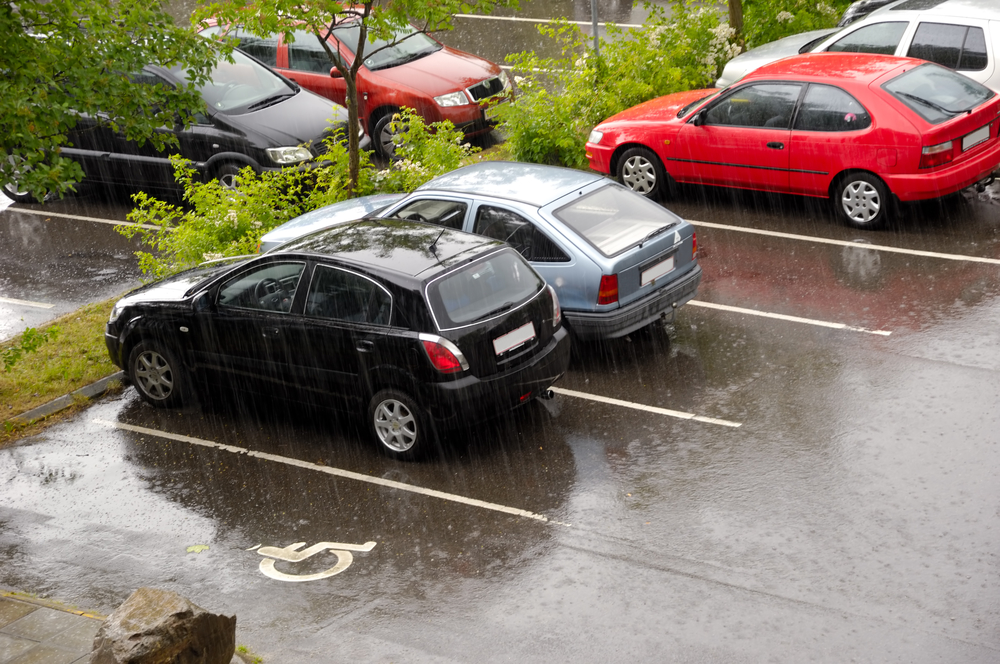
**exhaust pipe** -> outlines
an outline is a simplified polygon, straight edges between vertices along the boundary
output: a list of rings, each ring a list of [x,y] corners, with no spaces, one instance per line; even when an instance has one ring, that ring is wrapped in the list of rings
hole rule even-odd
[[[539,398],[546,400],[550,400],[554,398],[555,394],[552,389],[547,389],[539,395]]]

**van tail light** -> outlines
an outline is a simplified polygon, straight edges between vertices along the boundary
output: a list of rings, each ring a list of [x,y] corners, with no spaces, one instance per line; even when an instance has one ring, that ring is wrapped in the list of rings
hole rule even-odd
[[[553,312],[552,310],[553,329],[557,328],[561,322],[561,309],[557,294],[550,284],[547,287],[551,295]]]
[[[931,168],[951,162],[954,157],[954,141],[947,141],[936,145],[923,147],[919,164],[919,168]]]
[[[692,232],[692,253],[691,257],[693,261],[697,255],[698,245],[697,240],[696,233]]]
[[[611,275],[603,275],[600,283],[597,304],[600,305],[618,303],[618,278],[616,273]]]
[[[469,369],[469,364],[464,355],[454,343],[440,336],[421,333],[419,338],[428,357],[433,367],[441,373],[446,374],[456,373]]]

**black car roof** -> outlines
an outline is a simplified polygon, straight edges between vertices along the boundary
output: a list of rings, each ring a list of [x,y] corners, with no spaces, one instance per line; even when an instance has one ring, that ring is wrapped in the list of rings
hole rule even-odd
[[[445,271],[455,265],[476,257],[489,250],[505,246],[504,242],[456,230],[410,220],[387,218],[383,219],[364,219],[337,225],[302,237],[282,245],[280,253],[293,252],[337,257],[337,259],[386,274],[393,274],[423,280]]]

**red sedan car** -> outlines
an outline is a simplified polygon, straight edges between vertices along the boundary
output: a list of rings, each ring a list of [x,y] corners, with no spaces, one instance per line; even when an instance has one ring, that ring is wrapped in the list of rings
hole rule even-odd
[[[592,169],[615,176],[633,190],[655,199],[666,194],[675,181],[830,198],[841,219],[858,228],[882,226],[892,211],[892,196],[904,202],[936,198],[988,181],[1000,166],[1000,95],[958,73],[921,60],[869,54],[823,53],[791,57],[759,68],[727,89],[684,92],[658,98],[619,113],[594,128],[585,147]]]
[[[390,124],[393,115],[402,107],[414,108],[428,123],[449,120],[468,137],[490,131],[494,125],[490,108],[507,99],[512,87],[507,74],[496,64],[479,57],[444,45],[424,33],[412,29],[395,35],[392,41],[372,40],[370,33],[365,48],[366,57],[358,73],[359,113],[362,126],[373,139],[375,150],[383,157],[390,156],[394,149]],[[293,33],[294,41],[287,43],[278,35],[263,39],[235,26],[225,30],[214,24],[201,31],[206,36],[224,34],[237,40],[240,49],[255,57],[308,90],[346,106],[346,83],[313,33],[304,30]],[[346,21],[337,25],[327,42],[347,65],[353,62],[359,38],[359,22]]]

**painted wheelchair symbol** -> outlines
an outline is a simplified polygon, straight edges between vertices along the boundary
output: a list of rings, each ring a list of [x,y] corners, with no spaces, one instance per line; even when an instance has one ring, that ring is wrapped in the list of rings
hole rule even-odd
[[[273,579],[290,582],[301,582],[322,579],[338,574],[348,568],[353,563],[353,556],[351,551],[366,552],[370,551],[376,546],[375,542],[369,541],[362,545],[330,542],[320,542],[301,551],[297,550],[304,546],[305,542],[294,543],[283,548],[268,546],[260,547],[257,551],[266,558],[261,560],[259,566],[261,573]],[[299,562],[316,554],[328,550],[337,557],[338,562],[334,567],[318,573],[301,575],[287,574],[277,570],[275,566],[275,559],[290,562]]]

